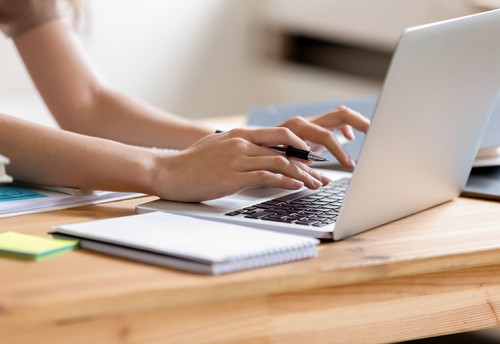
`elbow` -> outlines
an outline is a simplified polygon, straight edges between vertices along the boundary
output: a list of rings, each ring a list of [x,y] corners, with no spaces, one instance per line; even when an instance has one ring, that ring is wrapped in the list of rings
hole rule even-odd
[[[100,112],[102,112],[101,108],[108,91],[104,88],[99,86],[88,90],[71,99],[67,99],[60,104],[62,105],[54,109],[50,109],[59,126],[65,130],[87,135],[92,135],[97,125],[96,122]]]

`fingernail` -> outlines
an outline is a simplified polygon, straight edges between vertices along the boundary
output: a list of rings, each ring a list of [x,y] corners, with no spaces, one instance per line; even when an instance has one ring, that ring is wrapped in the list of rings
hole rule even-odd
[[[355,168],[356,167],[356,163],[355,162],[352,158],[348,158],[348,163],[349,167]]]
[[[313,179],[312,181],[314,186],[317,188],[321,187],[322,185],[323,187],[323,183],[320,181],[316,179]]]
[[[297,189],[299,189],[303,187],[304,185],[301,181],[295,180],[293,180],[293,187]]]
[[[349,129],[350,138],[351,140],[355,140],[355,136],[354,132],[352,128]]]

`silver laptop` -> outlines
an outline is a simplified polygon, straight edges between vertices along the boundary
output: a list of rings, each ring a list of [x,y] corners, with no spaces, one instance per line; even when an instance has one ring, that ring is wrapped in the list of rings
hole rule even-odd
[[[268,188],[248,189],[234,195],[202,203],[187,203],[158,200],[137,206],[136,212],[163,211],[238,223],[263,228],[311,236],[319,238],[339,240],[453,199],[459,195],[467,179],[496,97],[500,89],[500,10],[488,12],[407,29],[399,40],[367,135],[353,174],[330,171],[333,187],[314,190],[288,191]]]

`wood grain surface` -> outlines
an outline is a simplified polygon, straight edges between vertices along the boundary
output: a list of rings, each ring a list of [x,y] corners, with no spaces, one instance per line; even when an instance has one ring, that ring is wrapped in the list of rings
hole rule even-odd
[[[500,203],[464,198],[459,199],[380,227],[340,242],[320,244],[318,258],[216,277],[191,274],[80,250],[39,262],[26,262],[0,258],[0,343],[28,343],[49,341],[53,343],[111,343],[224,342],[246,341],[259,342],[378,343],[450,333],[496,326],[499,322],[500,278]],[[133,214],[134,205],[155,199],[150,197],[93,206],[0,219],[0,231],[11,230],[46,236],[52,225]]]

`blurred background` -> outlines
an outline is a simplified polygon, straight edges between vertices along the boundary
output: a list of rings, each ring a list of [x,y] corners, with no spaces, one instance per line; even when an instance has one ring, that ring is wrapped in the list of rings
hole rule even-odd
[[[378,94],[398,36],[407,27],[455,17],[500,7],[500,0],[224,0],[82,0],[81,7],[82,18],[77,31],[98,69],[109,85],[116,89],[143,99],[161,108],[192,118],[244,114],[253,106],[276,103],[295,103],[307,101],[345,99]],[[10,40],[0,34],[0,112],[6,113],[48,125],[55,125],[29,78]],[[494,331],[481,332],[484,342],[500,342],[500,336]],[[449,337],[449,343],[482,342],[475,337]],[[438,342],[448,342],[445,337]]]
[[[82,17],[78,33],[97,67],[110,86],[145,100],[167,110],[192,118],[246,113],[253,105],[353,98],[378,93],[396,41],[405,27],[468,14],[499,6],[499,0],[240,0],[82,0],[80,6]],[[53,124],[26,73],[10,40],[0,35],[0,111],[40,122]]]

